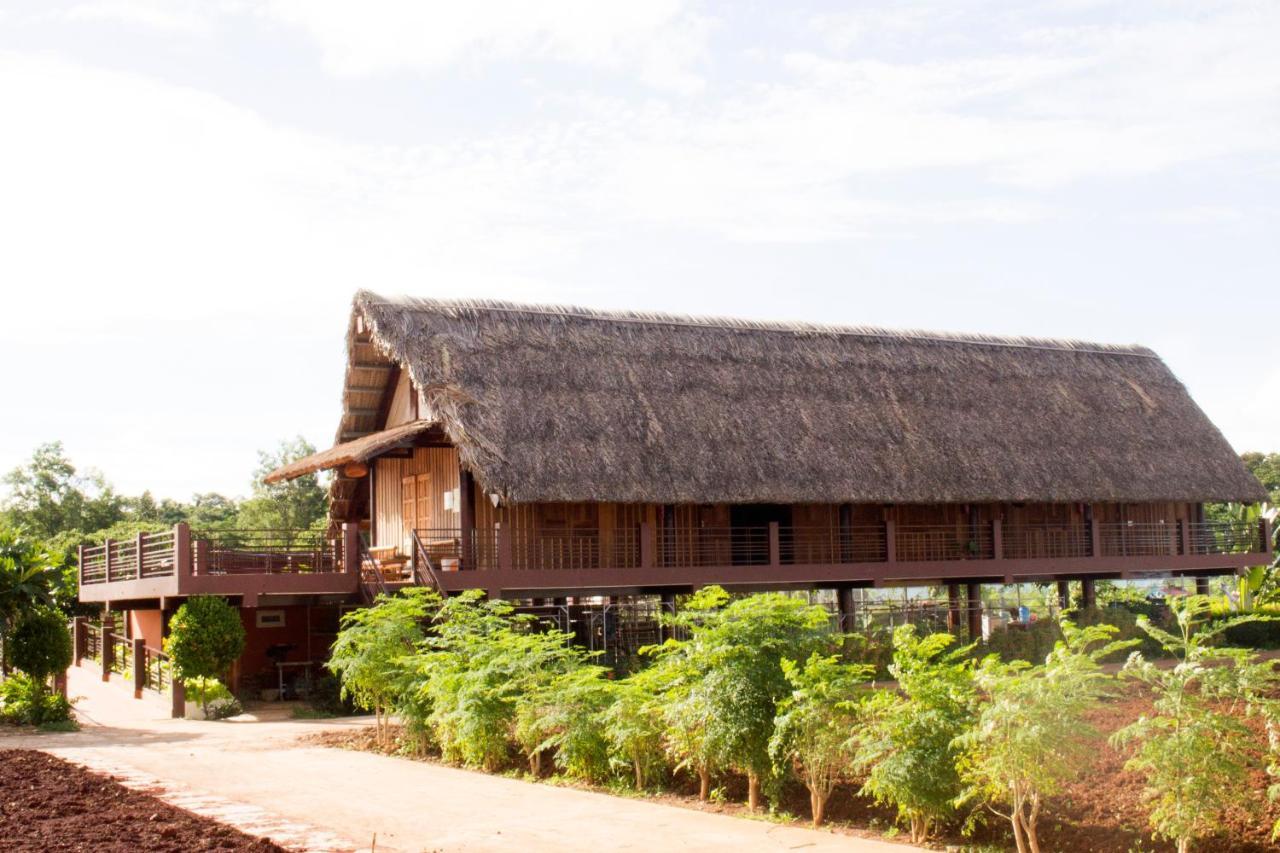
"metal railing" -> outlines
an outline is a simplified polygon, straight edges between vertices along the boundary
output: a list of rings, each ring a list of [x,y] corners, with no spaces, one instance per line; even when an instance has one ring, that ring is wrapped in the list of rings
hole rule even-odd
[[[326,533],[306,530],[262,529],[230,529],[232,530],[192,532],[195,555],[194,573],[198,575],[229,574],[326,573],[344,571],[341,538],[330,538]]]
[[[1190,554],[1201,555],[1243,553],[1251,553],[1265,550],[1265,543],[1261,542],[1262,534],[1258,523],[1253,521],[1232,521],[1226,522],[1188,523],[1187,547]]]
[[[1092,548],[1089,528],[1082,524],[1027,524],[1005,526],[1002,531],[1003,558],[1010,559],[1074,558],[1091,556]]]
[[[908,524],[897,526],[895,537],[896,560],[901,561],[937,561],[975,559],[992,559],[994,555],[992,530],[990,524],[949,524],[943,525]]]
[[[657,531],[657,557],[660,565],[666,567],[690,567],[727,565],[768,565],[770,561],[770,536],[768,526],[738,527],[666,528]]]
[[[887,553],[884,525],[854,525],[845,527],[795,526],[784,526],[779,528],[780,557],[783,563],[804,564],[837,564],[885,561]]]
[[[412,567],[415,583],[422,585],[432,586],[436,590],[443,591],[430,548],[419,535],[419,531],[415,530],[412,534],[414,552],[412,556]]]
[[[1101,555],[1108,557],[1163,556],[1174,556],[1179,554],[1180,549],[1178,525],[1169,523],[1109,522],[1098,524]]]

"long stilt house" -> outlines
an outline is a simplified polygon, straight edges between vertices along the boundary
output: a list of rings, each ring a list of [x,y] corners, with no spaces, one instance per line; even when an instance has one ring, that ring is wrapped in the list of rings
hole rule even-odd
[[[1083,581],[1087,599],[1094,579],[1178,575],[1202,578],[1270,561],[1268,524],[1207,521],[1206,502],[1261,502],[1266,493],[1167,366],[1148,348],[1079,342],[761,322],[499,303],[390,298],[359,292],[350,315],[341,416],[334,447],[272,472],[269,482],[332,470],[330,535],[256,541],[252,532],[208,534],[188,529],[85,551],[81,598],[135,613],[143,633],[160,631],[164,614],[192,593],[221,594],[243,605],[252,640],[242,668],[256,672],[273,642],[308,643],[308,658],[322,654],[314,635],[333,630],[333,609],[409,583],[545,604],[605,595],[611,601],[666,597],[714,582],[732,589],[833,589],[846,614],[858,587],[938,584],[974,596],[977,585],[1030,581]]]

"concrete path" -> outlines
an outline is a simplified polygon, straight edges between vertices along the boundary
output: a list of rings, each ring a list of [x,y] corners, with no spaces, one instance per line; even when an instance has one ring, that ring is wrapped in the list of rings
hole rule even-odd
[[[0,748],[33,747],[97,769],[110,769],[142,781],[166,798],[208,799],[217,814],[255,807],[251,824],[270,836],[273,821],[298,837],[328,837],[330,841],[300,848],[369,850],[376,834],[377,851],[596,850],[762,851],[799,849],[816,853],[903,853],[915,847],[734,817],[644,801],[533,783],[398,758],[297,744],[306,733],[368,725],[368,719],[314,721],[261,719],[212,722],[169,720],[163,702],[134,699],[122,685],[104,684],[91,671],[73,669],[69,686],[85,728],[79,733],[0,737]]]

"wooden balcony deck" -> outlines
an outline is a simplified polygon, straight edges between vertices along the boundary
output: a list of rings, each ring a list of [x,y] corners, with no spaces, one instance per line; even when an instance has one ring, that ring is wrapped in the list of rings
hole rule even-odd
[[[591,591],[648,591],[716,583],[730,587],[811,586],[848,584],[881,585],[938,581],[989,582],[1001,583],[1086,576],[1133,577],[1159,573],[1196,575],[1228,572],[1271,561],[1269,523],[1121,523],[1005,525],[997,521],[979,525],[857,525],[842,527],[797,527],[775,524],[762,527],[654,529],[644,523],[634,530],[420,530],[417,559],[446,591],[480,588],[510,597]],[[458,571],[441,571],[442,566],[457,565]]]
[[[351,524],[338,539],[307,531],[247,530],[192,531],[183,523],[164,533],[142,534],[128,541],[112,541],[80,551],[80,601],[105,602],[164,598],[202,594],[240,596],[251,607],[261,595],[353,595],[359,586],[359,536]]]
[[[449,592],[478,588],[509,597],[678,590],[714,583],[736,588],[904,584],[948,581],[1001,583],[1081,577],[1136,577],[1156,573],[1203,575],[1227,572],[1272,561],[1269,523],[1121,523],[1009,525],[996,521],[978,525],[873,524],[838,527],[791,526],[668,528],[660,531],[644,523],[633,529],[440,529],[415,531],[415,552],[400,581],[384,577],[361,542],[357,526],[348,524],[337,539],[305,531],[192,531],[180,524],[170,531],[81,550],[81,601],[116,602],[210,594],[240,597],[250,607],[263,595],[372,595],[405,584],[428,584]]]

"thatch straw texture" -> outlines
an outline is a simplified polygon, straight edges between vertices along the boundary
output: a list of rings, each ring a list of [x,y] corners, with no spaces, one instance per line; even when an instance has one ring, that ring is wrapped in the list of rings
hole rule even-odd
[[[588,311],[583,309],[387,298],[361,291],[354,304],[379,347],[410,371],[428,406],[484,489],[514,501],[591,501],[705,503],[1261,500],[1265,494],[1222,436],[1160,359],[1146,348],[1015,338],[999,338]]]

